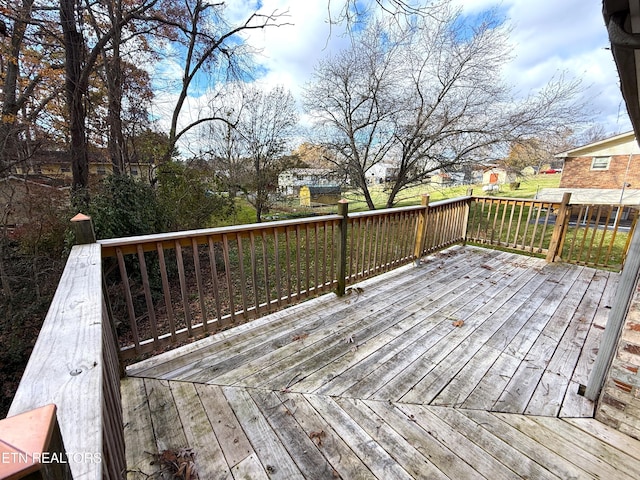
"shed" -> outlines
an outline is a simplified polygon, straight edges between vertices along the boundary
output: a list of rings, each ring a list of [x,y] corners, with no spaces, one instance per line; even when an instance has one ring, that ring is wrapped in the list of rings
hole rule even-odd
[[[496,167],[492,167],[487,169],[483,173],[483,179],[482,183],[485,185],[491,185],[511,183],[516,181],[516,175],[502,168]]]
[[[341,198],[341,189],[337,186],[301,186],[299,197],[301,206],[308,206],[335,205]]]

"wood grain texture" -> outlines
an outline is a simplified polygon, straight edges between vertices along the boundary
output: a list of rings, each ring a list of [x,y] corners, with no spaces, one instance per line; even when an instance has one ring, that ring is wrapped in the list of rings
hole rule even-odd
[[[592,417],[594,406],[582,405],[570,391],[590,370],[585,345],[595,345],[618,275],[570,265],[547,265],[543,260],[471,247],[458,247],[426,259],[421,265],[392,271],[358,285],[342,298],[329,295],[212,336],[201,342],[130,367],[131,374],[165,379],[159,383],[169,387],[186,440],[203,449],[204,439],[214,437],[220,449],[215,465],[235,478],[374,479],[528,479],[637,478],[640,473],[640,443],[591,419],[560,419],[564,401],[569,403],[566,411]],[[375,249],[375,237],[361,238],[353,248],[353,268],[357,276],[384,260],[384,253]],[[378,242],[393,235],[379,222]],[[168,410],[160,409],[159,418],[165,418]],[[495,227],[499,229],[503,218],[498,216]]]
[[[103,382],[102,333],[102,281],[100,247],[96,243],[73,247],[50,307],[7,416],[13,416],[49,404],[56,404],[58,421],[66,450],[70,452],[87,452],[98,455],[102,454],[103,432],[102,386]],[[102,478],[102,464],[98,462],[81,462],[71,458],[70,465],[74,478]]]

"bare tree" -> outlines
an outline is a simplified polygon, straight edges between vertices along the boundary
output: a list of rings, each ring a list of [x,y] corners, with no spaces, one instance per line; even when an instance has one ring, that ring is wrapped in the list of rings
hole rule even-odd
[[[241,22],[231,23],[225,16],[226,2],[211,3],[204,0],[184,0],[180,2],[172,2],[171,7],[165,12],[155,14],[153,19],[168,27],[167,40],[175,42],[180,46],[177,50],[185,53],[178,60],[182,68],[182,76],[178,90],[178,97],[172,112],[169,134],[170,145],[172,151],[180,138],[195,127],[207,122],[216,121],[227,121],[226,116],[216,111],[206,111],[196,119],[180,125],[181,115],[194,81],[199,74],[206,73],[211,87],[218,87],[224,83],[243,78],[249,75],[246,65],[252,52],[249,46],[240,40],[243,33],[252,30],[285,25],[286,12],[275,11],[267,15],[254,12]]]
[[[289,154],[291,141],[297,129],[298,119],[296,104],[290,92],[279,86],[267,92],[253,86],[238,90],[235,106],[227,106],[227,126],[219,125],[219,128],[213,130],[212,143],[215,147],[210,154],[217,163],[216,170],[227,176],[227,183],[247,193],[247,197],[256,210],[256,218],[259,223],[272,204],[274,193],[277,187],[277,180],[279,173],[295,165],[295,161]]]
[[[398,84],[401,80],[401,72],[396,61],[401,43],[398,39],[391,39],[385,34],[382,24],[377,23],[361,35],[350,49],[320,62],[313,73],[312,80],[304,92],[304,105],[322,134],[321,143],[333,154],[327,158],[333,162],[340,174],[344,174],[364,195],[368,206],[373,210],[374,206],[368,187],[367,172],[387,156],[394,143],[395,118],[402,109],[402,99],[396,96]]]
[[[324,128],[323,143],[339,153],[336,157],[340,167],[349,170],[353,182],[363,193],[370,209],[374,207],[364,173],[381,161],[394,162],[398,175],[388,188],[387,206],[392,206],[402,189],[422,183],[434,172],[456,170],[488,154],[503,155],[513,142],[554,132],[580,121],[582,106],[575,101],[580,89],[579,81],[567,81],[562,77],[554,79],[542,90],[518,101],[501,77],[501,69],[509,61],[508,28],[488,14],[480,24],[465,25],[459,12],[443,4],[429,15],[420,16],[410,25],[394,22],[370,24],[368,28],[351,37],[353,44],[349,52],[321,61],[305,94],[305,106],[318,126]]]

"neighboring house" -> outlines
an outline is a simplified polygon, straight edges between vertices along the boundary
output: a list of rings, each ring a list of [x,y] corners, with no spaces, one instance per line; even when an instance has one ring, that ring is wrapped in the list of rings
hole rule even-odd
[[[399,172],[399,168],[395,165],[391,163],[381,162],[374,165],[367,170],[366,175],[367,180],[369,184],[381,184],[394,181],[396,180]]]
[[[300,192],[300,188],[304,186],[325,187],[338,187],[340,184],[338,175],[333,171],[329,169],[320,169],[299,168],[283,171],[278,178],[278,187],[281,193],[288,196],[297,196]]]
[[[633,132],[629,132],[557,154],[556,158],[564,159],[564,166],[559,188],[617,189],[628,188],[640,188],[640,149]]]
[[[316,206],[333,205],[337,204],[341,198],[341,190],[339,186],[304,186],[300,188],[299,196],[300,198],[300,205],[309,207]]]
[[[30,159],[13,167],[13,174],[30,177],[33,176],[42,176],[71,183],[72,178],[71,163],[67,152],[61,151],[40,151]],[[101,153],[91,153],[89,156],[89,174],[90,180],[98,180],[101,178],[113,173],[113,166],[109,158],[105,155]],[[149,163],[137,163],[127,165],[127,169],[131,176],[148,182],[153,173],[154,165]]]
[[[437,173],[431,176],[430,182],[431,184],[448,186],[454,183],[454,179],[449,174],[445,172],[440,172],[442,173]]]
[[[564,159],[564,166],[559,188],[546,188],[539,191],[536,198],[546,201],[561,202],[564,193],[571,192],[571,204],[620,204],[632,206],[640,205],[640,149],[633,132],[629,132],[557,154],[556,158]],[[629,213],[628,209],[624,209],[623,216]]]

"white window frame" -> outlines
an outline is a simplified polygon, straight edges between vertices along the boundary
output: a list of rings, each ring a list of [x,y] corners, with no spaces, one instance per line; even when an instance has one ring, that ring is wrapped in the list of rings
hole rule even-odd
[[[611,156],[599,156],[592,158],[591,169],[593,171],[605,171],[609,169],[611,160]]]

